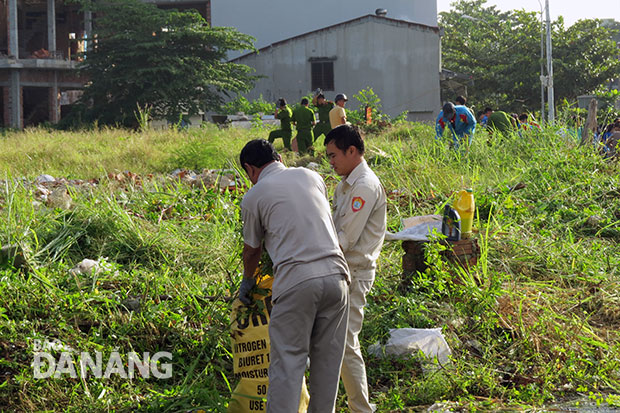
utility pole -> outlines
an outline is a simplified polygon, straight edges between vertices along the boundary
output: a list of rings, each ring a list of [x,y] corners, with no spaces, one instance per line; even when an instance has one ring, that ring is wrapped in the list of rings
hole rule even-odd
[[[541,124],[544,124],[545,118],[545,92],[546,78],[544,74],[544,40],[545,36],[544,23],[544,12],[542,4],[539,0],[540,10],[540,71],[541,93],[541,109],[540,113],[541,119]]]
[[[547,45],[547,66],[548,108],[548,119],[549,123],[553,123],[555,118],[554,113],[554,100],[553,77],[552,52],[551,35],[551,24],[549,8],[549,0],[545,0],[546,10],[546,23]]]

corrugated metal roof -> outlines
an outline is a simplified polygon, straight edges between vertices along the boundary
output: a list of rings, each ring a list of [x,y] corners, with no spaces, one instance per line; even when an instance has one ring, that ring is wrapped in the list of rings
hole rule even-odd
[[[230,62],[234,62],[259,52],[302,38],[307,36],[336,28],[341,26],[345,26],[354,23],[360,22],[364,20],[374,20],[383,23],[387,22],[391,23],[395,23],[408,26],[412,28],[419,28],[439,33],[439,29],[438,27],[421,24],[403,20],[370,14],[346,21],[298,35],[271,44],[260,49],[256,52],[251,52],[230,60]]]

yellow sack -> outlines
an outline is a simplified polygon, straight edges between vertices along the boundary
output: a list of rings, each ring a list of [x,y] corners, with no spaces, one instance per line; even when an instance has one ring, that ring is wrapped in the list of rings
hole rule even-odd
[[[271,292],[273,277],[265,276],[258,281],[258,290],[253,296],[256,306],[251,308],[246,306],[238,299],[234,300],[231,315],[231,338],[235,378],[240,379],[233,392],[228,408],[228,413],[266,412],[266,401],[268,385],[268,371],[270,359],[270,341],[268,331],[268,326],[272,307],[271,300]],[[308,407],[309,395],[304,377],[301,390],[301,395],[298,413],[305,413]]]

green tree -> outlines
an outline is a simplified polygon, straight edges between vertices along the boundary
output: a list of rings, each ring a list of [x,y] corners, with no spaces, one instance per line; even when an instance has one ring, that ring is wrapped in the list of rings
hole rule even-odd
[[[227,51],[253,49],[253,38],[229,27],[212,27],[195,11],[162,10],[137,0],[112,0],[105,2],[97,2],[93,47],[87,54],[81,66],[82,71],[89,81],[81,101],[88,106],[88,120],[94,120],[104,124],[136,125],[136,108],[150,107],[152,116],[176,121],[184,114],[194,115],[203,109],[217,108],[223,101],[223,96],[233,92],[250,91],[256,78],[248,66],[225,62]]]
[[[554,90],[558,98],[574,99],[577,95],[592,93],[602,86],[607,84],[611,79],[620,76],[620,61],[618,57],[620,53],[613,38],[617,31],[603,26],[601,20],[580,20],[568,28],[564,29],[561,19],[555,27],[553,40]]]
[[[471,76],[473,83],[468,89],[469,99],[478,109],[484,106],[498,107],[508,111],[540,109],[540,58],[541,23],[539,13],[520,10],[501,12],[494,6],[486,7],[486,0],[471,0],[454,3],[452,11],[440,13],[440,26],[446,31],[442,41],[442,60],[444,68]],[[620,67],[615,44],[611,37],[615,32],[605,27],[597,20],[583,20],[565,30],[562,18],[552,24],[555,101],[570,100],[581,94],[592,92],[617,74]]]

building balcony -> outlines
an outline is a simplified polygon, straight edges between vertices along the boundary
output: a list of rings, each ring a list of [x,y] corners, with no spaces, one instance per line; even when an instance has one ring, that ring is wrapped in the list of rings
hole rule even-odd
[[[0,69],[30,69],[53,70],[76,70],[79,62],[73,60],[69,60],[65,58],[56,58],[52,57],[40,58],[33,58],[33,57],[22,59],[15,59],[14,57],[6,56],[0,56]]]

